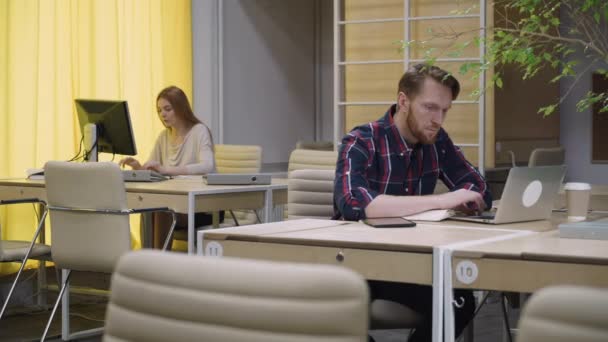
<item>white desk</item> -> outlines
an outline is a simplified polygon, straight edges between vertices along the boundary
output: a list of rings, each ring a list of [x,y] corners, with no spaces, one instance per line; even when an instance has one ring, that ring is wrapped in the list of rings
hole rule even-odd
[[[195,212],[237,209],[258,209],[263,208],[262,221],[269,222],[282,219],[283,215],[282,209],[274,206],[287,203],[287,179],[273,179],[270,185],[211,186],[205,184],[201,178],[178,178],[166,181],[153,183],[139,183],[131,182],[125,183],[129,208],[168,207],[179,213],[188,214],[188,254],[194,253],[194,240],[195,236],[194,217]],[[34,198],[46,199],[46,193],[43,180],[7,179],[0,181],[0,199],[11,199]]]
[[[491,239],[509,235],[514,231],[489,227],[485,229],[471,228],[460,223],[451,226],[451,221],[440,224],[427,224],[419,223],[415,228],[393,229],[376,229],[360,223],[311,219],[279,222],[268,224],[212,230],[198,232],[198,254],[238,257],[269,260],[314,263],[337,264],[350,268],[359,273],[367,279],[433,285],[433,313],[437,326],[433,330],[435,342],[442,338],[443,328],[442,320],[443,316],[443,271],[441,255],[438,251],[442,246],[470,241]]]

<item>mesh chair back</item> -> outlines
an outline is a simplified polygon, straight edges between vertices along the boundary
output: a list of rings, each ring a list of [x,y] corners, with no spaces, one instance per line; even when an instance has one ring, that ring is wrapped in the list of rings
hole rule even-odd
[[[111,296],[106,315],[105,342],[144,341],[205,341],[292,342],[315,341],[336,342],[367,341],[368,315],[368,300],[367,285],[361,277],[348,269],[336,266],[270,262],[230,258],[218,258],[183,255],[153,251],[139,251],[125,255],[120,261],[112,280]]]
[[[593,342],[608,341],[608,316],[605,311],[608,306],[608,290],[604,289],[575,286],[558,286],[541,289],[534,294],[525,307],[519,322],[518,342],[564,342],[568,341],[587,342]]]
[[[111,273],[119,257],[130,249],[129,215],[104,214],[99,212],[50,210],[52,244],[51,248],[52,258],[58,267],[67,269],[104,272]],[[58,207],[70,209],[105,210],[119,211],[128,209],[122,172],[116,164],[108,162],[88,163],[48,162],[45,167],[45,180],[49,208]]]
[[[262,149],[260,146],[252,145],[237,145],[215,144],[215,151],[216,173],[259,173],[261,169],[262,157]]]

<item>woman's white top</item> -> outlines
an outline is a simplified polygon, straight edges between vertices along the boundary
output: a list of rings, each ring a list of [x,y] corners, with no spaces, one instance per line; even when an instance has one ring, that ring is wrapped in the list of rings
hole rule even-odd
[[[209,131],[205,125],[198,123],[193,126],[185,137],[182,143],[175,145],[170,142],[169,135],[169,129],[164,130],[159,134],[154,147],[149,157],[149,161],[158,161],[164,166],[186,166],[187,174],[193,175],[198,174],[205,174],[213,172],[215,168],[214,161],[214,155],[212,139]]]

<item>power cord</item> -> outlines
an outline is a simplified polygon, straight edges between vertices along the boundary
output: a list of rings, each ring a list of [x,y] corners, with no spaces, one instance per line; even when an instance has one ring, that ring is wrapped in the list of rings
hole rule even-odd
[[[72,158],[67,161],[70,162],[80,159],[82,156],[81,155],[83,144],[84,139],[84,135],[82,135],[80,141],[79,145],[79,149],[76,155]]]

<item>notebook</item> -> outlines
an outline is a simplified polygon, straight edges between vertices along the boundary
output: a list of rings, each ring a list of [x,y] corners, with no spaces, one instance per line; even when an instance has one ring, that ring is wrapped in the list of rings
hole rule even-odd
[[[209,185],[266,185],[271,184],[271,175],[267,174],[240,174],[232,173],[234,174],[224,173],[213,173],[211,174],[203,175],[203,180]]]
[[[407,216],[404,216],[404,218],[413,221],[427,221],[434,222],[441,221],[450,217],[454,215],[453,210],[443,209],[437,209],[433,210],[430,210],[416,214]]]
[[[26,173],[27,177],[25,178],[32,180],[44,180],[44,169],[42,168],[28,168],[27,170],[26,168]]]
[[[155,182],[164,181],[169,179],[169,177],[161,174],[157,172],[150,170],[122,170],[124,182]]]
[[[496,224],[549,219],[551,215],[554,201],[557,195],[565,174],[566,167],[562,165],[560,166],[518,167],[511,168],[505,185],[500,203],[495,212],[486,212],[478,216],[467,216],[458,214],[449,218],[456,220],[469,221],[481,223]]]

